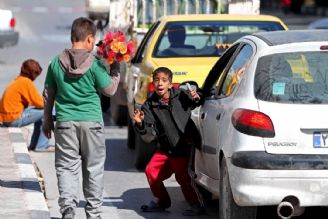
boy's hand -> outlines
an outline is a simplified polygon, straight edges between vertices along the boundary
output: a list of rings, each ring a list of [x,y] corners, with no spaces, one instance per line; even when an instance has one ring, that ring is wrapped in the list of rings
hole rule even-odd
[[[134,111],[133,119],[138,126],[142,126],[142,123],[144,119],[144,112],[137,109]]]
[[[193,100],[195,101],[199,101],[200,100],[200,96],[198,94],[195,90],[190,90],[190,94]]]

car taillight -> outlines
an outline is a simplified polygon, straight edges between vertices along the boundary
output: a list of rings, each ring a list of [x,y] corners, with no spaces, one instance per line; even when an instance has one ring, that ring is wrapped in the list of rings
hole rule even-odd
[[[328,45],[322,45],[321,47],[320,45],[320,50],[328,50]]]
[[[151,83],[149,83],[147,89],[148,92],[154,92],[155,88],[153,84]]]
[[[15,18],[11,18],[10,22],[10,26],[12,29],[15,28],[16,24],[16,22]]]
[[[232,123],[235,128],[242,133],[254,136],[267,137],[274,137],[275,133],[273,125],[271,120],[270,117],[263,113],[256,111],[244,109],[238,109],[233,112],[232,119]]]
[[[178,89],[180,84],[178,83],[173,83],[172,86],[177,89]]]

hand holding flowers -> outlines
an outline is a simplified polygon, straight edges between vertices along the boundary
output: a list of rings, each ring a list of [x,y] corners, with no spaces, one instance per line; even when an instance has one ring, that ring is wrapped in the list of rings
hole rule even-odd
[[[103,40],[102,40],[96,45],[98,46],[97,55],[105,59],[109,64],[113,64],[115,62],[128,62],[132,59],[135,54],[136,48],[135,42],[131,40],[127,42],[126,39],[125,35],[120,31],[116,32],[108,32]]]

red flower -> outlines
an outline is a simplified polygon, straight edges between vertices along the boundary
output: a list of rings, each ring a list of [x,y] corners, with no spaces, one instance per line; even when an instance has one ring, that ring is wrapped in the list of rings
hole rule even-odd
[[[111,32],[108,32],[102,41],[98,45],[97,55],[104,58],[111,64],[116,61],[119,62],[123,61],[126,62],[130,61],[135,54],[136,50],[136,43],[131,40],[127,42],[124,33],[120,31],[119,31],[115,33]]]

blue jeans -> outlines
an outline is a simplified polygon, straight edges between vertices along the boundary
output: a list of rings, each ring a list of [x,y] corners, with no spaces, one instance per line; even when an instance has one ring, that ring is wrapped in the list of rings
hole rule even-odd
[[[44,134],[43,130],[42,132],[42,127],[43,109],[36,109],[35,107],[31,106],[25,109],[22,114],[17,120],[10,122],[8,122],[4,123],[5,126],[10,127],[23,127],[28,125],[34,123],[34,128],[30,144],[29,149],[38,151],[46,150],[48,147],[49,140],[48,139]]]

